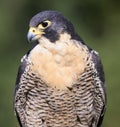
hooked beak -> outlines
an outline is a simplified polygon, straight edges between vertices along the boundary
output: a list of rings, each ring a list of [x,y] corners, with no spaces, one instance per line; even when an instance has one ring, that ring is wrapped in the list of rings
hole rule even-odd
[[[43,31],[34,27],[30,27],[27,35],[27,38],[29,42],[38,41],[36,40],[40,39],[40,37],[45,33]]]

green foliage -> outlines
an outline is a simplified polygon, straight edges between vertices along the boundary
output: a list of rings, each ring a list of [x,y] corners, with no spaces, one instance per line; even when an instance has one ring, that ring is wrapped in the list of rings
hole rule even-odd
[[[55,0],[47,1],[49,0],[23,1],[25,0],[17,1],[1,0],[0,3],[0,45],[0,87],[0,127],[8,127],[6,126],[14,127],[19,126],[16,119],[14,115],[13,104],[14,86],[18,67],[20,63],[20,58],[30,49],[31,45],[27,43],[26,37],[28,28],[28,24],[31,17],[38,12],[44,10],[56,10],[61,11],[64,15],[70,19],[75,26],[77,31],[86,43],[91,47],[99,52],[103,63],[106,76],[107,92],[108,99],[107,110],[103,124],[103,127],[118,127],[120,115],[119,104],[120,106],[120,100],[119,102],[120,95],[119,88],[120,88],[119,84],[120,80],[119,75],[119,68],[120,62],[119,58],[120,54],[120,43],[119,41],[120,37],[119,32],[120,34],[120,2],[116,0],[95,1],[95,0],[65,0]]]

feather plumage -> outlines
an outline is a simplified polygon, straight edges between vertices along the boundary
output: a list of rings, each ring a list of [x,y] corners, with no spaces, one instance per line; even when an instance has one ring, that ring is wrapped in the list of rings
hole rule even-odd
[[[66,31],[66,32],[59,33],[59,39],[54,42],[54,43],[45,36],[41,36],[38,40],[39,43],[26,55],[22,59],[20,66],[16,83],[14,101],[14,105],[16,114],[20,123],[21,127],[100,127],[104,114],[106,107],[106,99],[105,82],[103,68],[99,57],[97,52],[91,49],[78,39],[71,37],[70,33]],[[61,23],[63,24],[64,19]]]

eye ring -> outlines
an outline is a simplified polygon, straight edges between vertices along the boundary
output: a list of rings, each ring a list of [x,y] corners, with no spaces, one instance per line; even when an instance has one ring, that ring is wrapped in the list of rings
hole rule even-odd
[[[50,26],[51,24],[52,23],[48,20],[41,22],[38,26],[39,29],[44,29]]]

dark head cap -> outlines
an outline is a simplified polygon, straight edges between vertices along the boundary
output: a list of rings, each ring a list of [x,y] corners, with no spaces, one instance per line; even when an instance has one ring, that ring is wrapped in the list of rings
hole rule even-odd
[[[32,27],[36,28],[40,25],[38,24],[46,25],[42,23],[46,23],[44,22],[49,21],[51,24],[43,30],[41,31],[45,34],[42,35],[44,36],[50,40],[52,42],[54,42],[59,39],[60,34],[65,32],[71,35],[71,38],[77,37],[73,26],[71,22],[66,19],[60,12],[56,11],[45,11],[41,12],[32,17],[32,20],[31,18],[29,26]]]

